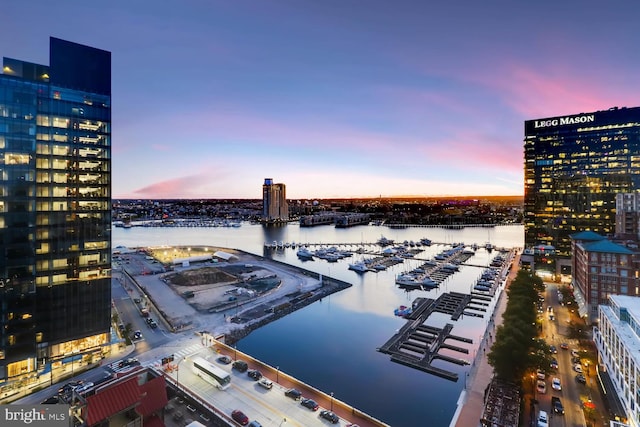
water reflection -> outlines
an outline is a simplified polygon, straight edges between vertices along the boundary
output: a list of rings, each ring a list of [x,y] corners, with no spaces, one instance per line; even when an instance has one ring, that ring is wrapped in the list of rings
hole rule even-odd
[[[428,259],[453,243],[461,242],[483,246],[486,241],[498,247],[522,247],[524,238],[523,226],[515,226],[453,230],[433,228],[390,229],[386,227],[368,226],[340,229],[329,226],[301,228],[296,225],[264,227],[260,225],[243,224],[240,228],[183,229],[173,228],[151,228],[113,229],[113,246],[202,245],[237,248],[349,282],[353,287],[322,300],[255,331],[238,343],[238,348],[328,393],[332,391],[343,400],[393,426],[424,424],[426,419],[433,426],[448,425],[465,381],[452,382],[391,362],[388,356],[375,351],[406,323],[404,319],[394,316],[393,310],[400,305],[410,305],[416,297],[435,298],[446,292],[469,293],[473,284],[495,253],[479,248],[462,269],[444,281],[438,289],[406,292],[395,285],[395,276],[420,265],[423,261],[413,258],[383,271],[360,274],[347,269],[349,264],[360,254],[331,264],[323,260],[305,261],[298,259],[295,249],[267,250],[264,244],[273,242],[322,243],[326,246],[339,243],[374,243],[381,235],[399,242],[429,238],[435,243],[431,246],[422,248],[419,258]],[[444,354],[472,360],[489,319],[465,316],[454,322],[446,314],[434,313],[427,321],[428,325],[438,327],[454,323],[453,334],[471,338],[474,344],[454,343],[469,350],[467,355],[448,351]],[[436,360],[434,365],[457,373],[463,379],[470,368]],[[491,301],[487,309],[491,311],[496,301]]]

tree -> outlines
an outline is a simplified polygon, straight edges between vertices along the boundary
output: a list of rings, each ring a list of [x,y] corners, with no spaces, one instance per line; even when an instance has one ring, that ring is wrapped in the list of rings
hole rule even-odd
[[[507,306],[503,315],[504,323],[497,328],[495,342],[488,355],[488,362],[492,366],[497,377],[504,380],[520,384],[525,373],[536,367],[546,366],[550,364],[548,349],[544,341],[536,340],[537,333],[536,322],[537,318],[536,309],[539,291],[544,289],[542,279],[525,270],[520,270],[507,291],[508,299]]]

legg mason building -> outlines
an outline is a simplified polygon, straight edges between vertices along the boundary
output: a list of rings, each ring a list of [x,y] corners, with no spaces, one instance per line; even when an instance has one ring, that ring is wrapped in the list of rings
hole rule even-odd
[[[640,190],[640,107],[628,108],[615,107],[608,110],[525,121],[524,147],[525,175],[524,201],[525,247],[522,260],[524,265],[543,275],[547,274],[557,279],[568,279],[571,274],[571,234],[586,230],[591,230],[603,235],[613,235],[615,231],[615,202],[617,193],[630,193]]]
[[[111,56],[109,52],[51,37],[49,47],[50,65],[42,65],[4,57],[0,84],[0,400],[4,402],[42,381],[54,382],[100,360],[110,343],[111,293],[110,135],[111,131]]]

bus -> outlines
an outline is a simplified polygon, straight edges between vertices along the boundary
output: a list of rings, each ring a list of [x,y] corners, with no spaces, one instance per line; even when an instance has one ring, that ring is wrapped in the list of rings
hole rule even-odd
[[[193,360],[193,371],[195,374],[216,387],[221,390],[227,389],[230,385],[231,379],[231,375],[227,372],[219,367],[218,367],[201,357],[195,357]]]

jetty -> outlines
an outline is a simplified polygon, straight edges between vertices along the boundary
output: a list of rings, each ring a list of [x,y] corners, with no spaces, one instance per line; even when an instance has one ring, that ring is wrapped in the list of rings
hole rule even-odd
[[[418,298],[412,303],[412,312],[406,316],[407,322],[401,329],[382,346],[376,349],[380,352],[391,355],[391,361],[399,363],[453,381],[458,381],[458,374],[432,365],[433,360],[438,359],[460,365],[469,365],[469,360],[449,356],[438,353],[442,348],[465,354],[469,353],[468,349],[447,342],[448,339],[466,343],[473,343],[471,339],[450,334],[454,326],[448,322],[443,329],[423,324],[434,311],[449,314],[453,320],[457,320],[462,315],[469,304],[473,302],[474,296],[453,292],[443,294],[436,299]]]

